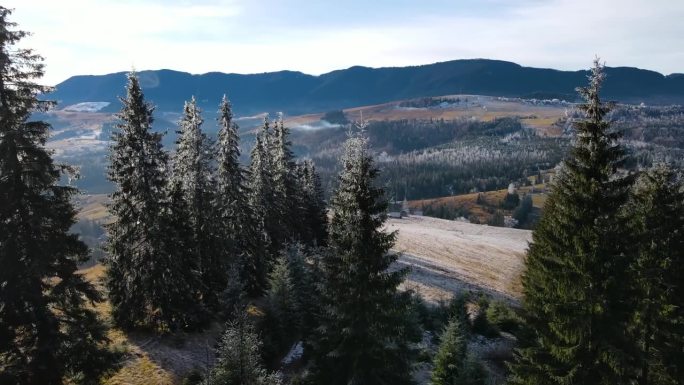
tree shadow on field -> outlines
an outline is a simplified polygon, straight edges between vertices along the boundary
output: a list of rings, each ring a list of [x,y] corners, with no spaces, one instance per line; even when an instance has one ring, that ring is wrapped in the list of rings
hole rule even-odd
[[[188,333],[180,332],[164,335],[141,331],[121,332],[129,351],[127,357],[122,363],[122,369],[118,373],[119,379],[129,384],[176,383],[195,370],[204,375],[213,366],[215,359],[215,346],[223,328],[217,322],[204,331]],[[109,381],[116,384],[122,381]]]
[[[493,297],[514,305],[519,303],[519,299],[514,297],[509,294],[498,291],[488,287],[467,281],[464,277],[454,271],[452,271],[433,263],[406,253],[399,253],[399,258],[391,268],[393,270],[408,268],[409,272],[403,287],[414,290],[423,296],[428,302],[435,303],[448,300],[456,294],[466,292],[482,292],[490,295]]]

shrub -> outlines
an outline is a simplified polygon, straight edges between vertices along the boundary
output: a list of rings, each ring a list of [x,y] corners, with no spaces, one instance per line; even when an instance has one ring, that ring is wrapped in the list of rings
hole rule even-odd
[[[511,333],[515,333],[519,327],[520,319],[513,309],[512,309],[502,301],[493,301],[485,311],[486,319],[490,325],[500,331]]]

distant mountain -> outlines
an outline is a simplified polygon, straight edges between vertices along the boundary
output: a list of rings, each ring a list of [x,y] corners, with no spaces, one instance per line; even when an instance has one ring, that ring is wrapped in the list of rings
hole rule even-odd
[[[222,95],[227,92],[239,114],[250,114],[268,111],[282,111],[291,115],[331,110],[418,97],[454,94],[473,94],[514,97],[572,99],[576,96],[575,87],[586,84],[587,71],[564,71],[526,67],[511,62],[481,59],[451,61],[418,66],[382,68],[353,67],[316,76],[290,71],[243,75],[214,72],[198,75],[170,70],[141,71],[139,75],[147,98],[157,105],[158,110],[180,112],[184,101],[194,95],[207,112],[215,110]],[[607,78],[604,90],[604,97],[618,102],[657,104],[684,104],[684,74],[674,74],[665,76],[657,72],[629,67],[607,68]],[[61,107],[86,102],[110,102],[104,111],[113,111],[119,108],[117,97],[124,93],[126,72],[95,76],[87,75],[74,76],[57,85],[57,89],[50,97],[59,101]]]

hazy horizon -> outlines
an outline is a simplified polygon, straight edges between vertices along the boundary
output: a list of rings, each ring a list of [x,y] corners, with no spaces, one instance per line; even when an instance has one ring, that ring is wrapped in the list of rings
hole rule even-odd
[[[481,58],[510,61],[524,66],[570,70],[586,69],[597,54],[611,67],[625,66],[642,68],[666,74],[684,72],[684,46],[679,38],[684,35],[684,3],[664,0],[650,1],[640,0],[593,2],[586,0],[524,0],[513,3],[500,0],[467,0],[454,4],[445,0],[432,0],[420,3],[405,1],[380,1],[369,4],[356,0],[339,4],[324,4],[307,1],[272,1],[249,2],[238,0],[167,1],[153,0],[136,1],[74,0],[67,3],[47,0],[8,0],[6,6],[15,9],[12,19],[23,29],[34,33],[22,43],[47,57],[45,83],[56,84],[74,75],[96,75],[135,69],[142,70],[166,68],[196,74],[210,72],[239,73],[258,73],[288,70],[316,75],[357,65],[371,67],[399,67],[462,59]]]

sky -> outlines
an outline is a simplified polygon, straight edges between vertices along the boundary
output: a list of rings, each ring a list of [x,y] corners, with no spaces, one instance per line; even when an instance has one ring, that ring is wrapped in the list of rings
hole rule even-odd
[[[417,65],[457,59],[484,58],[512,61],[527,66],[573,70],[588,68],[596,54],[609,66],[631,66],[653,70],[666,74],[684,72],[684,0],[349,0],[345,1],[263,0],[3,0],[3,6],[14,9],[11,19],[22,29],[34,33],[21,44],[33,48],[45,57],[46,69],[45,84],[54,85],[74,75],[166,68],[193,73],[219,72],[256,73],[283,70],[294,70],[315,75],[356,65],[375,67]]]

